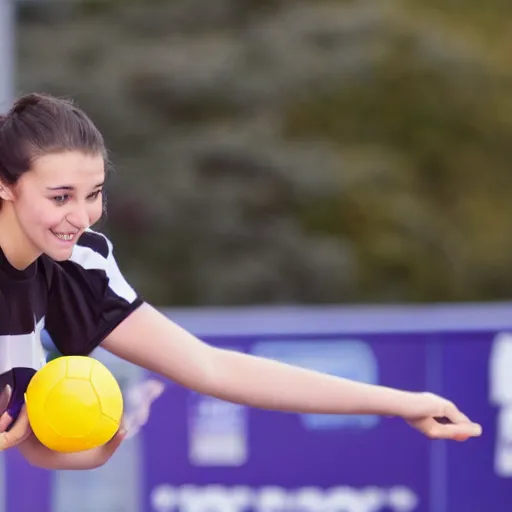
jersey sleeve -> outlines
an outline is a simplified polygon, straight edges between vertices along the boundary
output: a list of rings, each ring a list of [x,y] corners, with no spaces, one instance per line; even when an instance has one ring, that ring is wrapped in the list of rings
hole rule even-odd
[[[81,237],[74,249],[71,258],[56,265],[51,279],[48,305],[45,322],[45,328],[59,352],[64,355],[88,355],[127,317],[143,303],[142,299],[127,282],[121,273],[114,257],[112,244],[104,235],[88,230]]]

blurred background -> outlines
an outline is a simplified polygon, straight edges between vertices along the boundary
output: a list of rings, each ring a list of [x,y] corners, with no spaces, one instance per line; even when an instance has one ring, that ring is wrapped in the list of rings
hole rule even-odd
[[[104,132],[115,169],[109,183],[108,214],[97,228],[110,236],[125,277],[149,301],[209,342],[371,382],[443,393],[485,426],[482,440],[455,446],[421,439],[401,423],[374,418],[301,417],[246,409],[191,394],[166,382],[148,423],[105,468],[92,472],[51,475],[30,468],[14,455],[7,456],[6,489],[16,488],[15,475],[40,493],[4,492],[6,512],[397,512],[508,511],[512,505],[512,351],[510,347],[512,271],[512,201],[512,64],[510,59],[512,3],[504,0],[60,0],[0,0],[0,110],[7,110],[16,95],[36,91],[74,98]],[[103,354],[128,391],[158,379]]]

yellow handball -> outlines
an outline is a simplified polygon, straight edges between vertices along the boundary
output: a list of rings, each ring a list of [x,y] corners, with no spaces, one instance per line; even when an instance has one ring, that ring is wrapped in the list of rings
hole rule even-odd
[[[90,357],[78,356],[65,356],[52,360],[36,373],[28,385],[25,398],[28,418],[34,434],[42,444],[55,451],[62,452],[78,452],[101,446],[110,440],[119,429],[123,412],[123,397],[118,383],[110,371],[100,362]]]

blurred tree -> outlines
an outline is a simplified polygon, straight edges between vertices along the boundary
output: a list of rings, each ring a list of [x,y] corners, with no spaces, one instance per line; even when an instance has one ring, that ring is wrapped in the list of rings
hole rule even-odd
[[[118,260],[133,284],[151,301],[166,305],[295,302],[348,302],[488,300],[510,298],[512,286],[511,202],[512,68],[508,54],[512,5],[507,1],[415,0],[340,0],[300,2],[289,0],[183,0],[163,1],[78,0],[43,10],[24,3],[19,32],[19,91],[40,90],[76,97],[105,133],[118,171],[111,184],[109,219],[104,227],[116,242]]]

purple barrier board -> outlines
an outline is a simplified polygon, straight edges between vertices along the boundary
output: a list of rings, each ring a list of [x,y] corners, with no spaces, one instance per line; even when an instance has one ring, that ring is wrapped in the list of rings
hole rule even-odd
[[[131,510],[138,512],[453,512],[509,511],[512,506],[512,339],[512,304],[497,305],[352,308],[256,308],[200,311],[166,310],[167,316],[211,344],[363,381],[417,391],[430,390],[455,401],[470,417],[484,426],[484,437],[464,443],[431,442],[398,419],[367,416],[330,416],[284,413],[254,409],[203,396],[166,381],[164,393],[152,404],[150,419],[137,437],[137,459],[119,455],[117,465],[138,466],[129,489],[138,487]],[[7,456],[7,511],[61,512],[67,508],[58,501],[55,474],[31,468],[15,453]],[[101,479],[102,470],[80,474],[80,484],[93,491]],[[94,505],[95,512],[117,512],[120,507]],[[161,379],[157,376],[145,374],[147,379]],[[21,492],[21,484],[32,492]]]
[[[512,336],[508,334],[489,333],[453,333],[443,346],[442,361],[442,390],[470,415],[482,423],[485,436],[475,442],[460,445],[447,443],[443,456],[445,465],[440,464],[444,475],[445,496],[442,510],[507,511],[512,507]]]
[[[323,511],[369,512],[385,510],[392,512],[428,512],[430,499],[430,444],[400,420],[369,417],[341,417],[289,414],[251,409],[235,405],[230,405],[175,387],[167,391],[154,406],[154,419],[145,428],[145,474],[150,490],[146,504],[149,510],[157,512],[200,511],[250,512]],[[360,380],[414,390],[423,390],[429,386],[425,363],[428,359],[426,338],[401,334],[396,336],[374,335],[344,338],[318,337],[298,339],[250,339],[231,340],[227,347]],[[227,346],[220,340],[210,340],[214,345]]]

